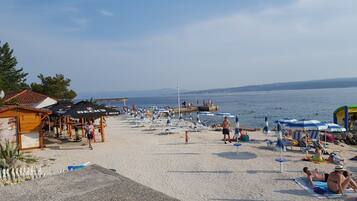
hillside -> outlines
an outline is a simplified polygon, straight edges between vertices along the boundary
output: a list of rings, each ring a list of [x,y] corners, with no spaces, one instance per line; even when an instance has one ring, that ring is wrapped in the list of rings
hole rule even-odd
[[[225,88],[213,89],[194,91],[187,92],[186,94],[191,94],[214,93],[228,93],[239,92],[262,91],[267,91],[286,90],[290,90],[313,89],[336,88],[357,87],[357,78],[340,78],[336,79],[314,80],[309,81],[289,82],[280,83],[276,83],[257,85],[251,85],[239,87]]]

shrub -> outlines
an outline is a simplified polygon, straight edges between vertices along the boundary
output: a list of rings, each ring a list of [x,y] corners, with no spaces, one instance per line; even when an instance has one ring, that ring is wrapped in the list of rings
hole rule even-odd
[[[7,140],[4,144],[2,143],[0,143],[0,168],[14,168],[15,165],[17,161],[22,159],[23,157],[19,150],[19,148],[18,146],[11,143]]]

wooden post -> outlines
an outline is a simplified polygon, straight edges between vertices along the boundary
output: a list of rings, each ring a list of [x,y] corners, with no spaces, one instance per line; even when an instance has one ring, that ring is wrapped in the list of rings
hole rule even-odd
[[[66,117],[68,118],[67,124],[68,122],[68,128],[67,126],[68,131],[67,131],[69,135],[70,140],[72,137],[72,126],[71,122],[70,117]]]
[[[104,121],[103,123],[104,119],[104,118],[105,117],[101,116],[100,121],[100,130],[102,142],[104,142],[104,123],[103,125]]]
[[[51,130],[51,124],[50,126],[51,123],[50,116],[46,116],[48,117],[48,127],[49,131],[48,132],[50,136]]]
[[[189,131],[185,131],[185,144],[188,144],[189,139],[188,132]]]
[[[19,150],[22,150],[22,139],[21,135],[22,135],[20,124],[20,118],[18,112],[16,117],[17,129],[17,138]]]
[[[82,134],[82,138],[86,137],[85,136],[84,123],[85,122],[83,117],[82,119],[81,117],[81,122]]]
[[[44,131],[40,130],[39,133],[39,148],[42,148],[40,149],[44,148]]]
[[[60,132],[59,130],[59,135],[62,135],[63,129],[62,121],[62,117],[60,117],[59,120],[59,128]]]

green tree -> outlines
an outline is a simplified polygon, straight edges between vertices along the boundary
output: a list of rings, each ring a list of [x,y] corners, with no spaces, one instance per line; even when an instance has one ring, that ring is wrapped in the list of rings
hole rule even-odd
[[[71,99],[75,98],[77,94],[73,90],[69,89],[71,80],[67,78],[63,77],[65,76],[61,74],[57,74],[53,77],[49,76],[44,76],[43,74],[39,74],[38,77],[40,79],[41,83],[33,83],[31,84],[31,88],[33,91],[48,95],[49,96],[58,99]]]
[[[29,87],[28,86],[25,82],[26,81],[26,77],[28,74],[23,72],[23,68],[16,68],[17,62],[17,58],[12,55],[13,53],[13,48],[12,50],[7,42],[3,45],[2,46],[0,41],[0,89],[4,90],[6,92],[19,90],[25,88]]]

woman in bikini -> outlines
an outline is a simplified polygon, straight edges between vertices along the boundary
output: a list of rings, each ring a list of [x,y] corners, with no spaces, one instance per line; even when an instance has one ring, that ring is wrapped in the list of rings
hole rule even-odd
[[[352,187],[356,193],[357,187],[357,186],[355,182],[348,173],[346,175],[346,172],[343,167],[344,166],[339,165],[337,167],[336,165],[334,172],[330,173],[328,178],[327,183],[329,190],[338,194],[342,194],[343,195],[345,190],[349,187]]]

